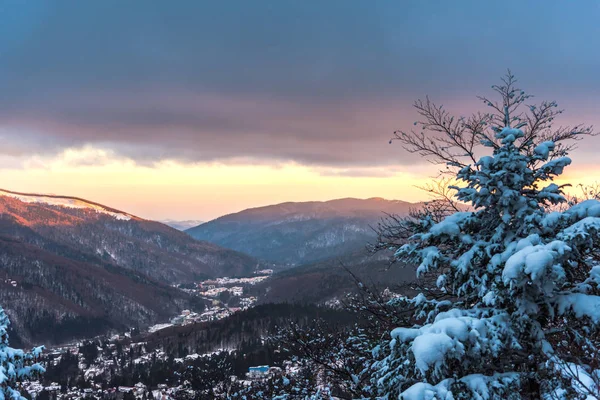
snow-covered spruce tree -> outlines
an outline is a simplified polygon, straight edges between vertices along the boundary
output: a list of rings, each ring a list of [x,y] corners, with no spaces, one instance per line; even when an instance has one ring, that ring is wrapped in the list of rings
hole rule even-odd
[[[394,328],[388,342],[372,351],[376,360],[365,373],[371,374],[375,395],[404,399],[492,399],[501,398],[564,399],[597,398],[600,371],[595,368],[600,318],[600,201],[588,200],[555,212],[564,201],[562,187],[552,182],[571,162],[567,155],[575,140],[592,133],[591,128],[581,126],[553,129],[551,124],[561,111],[553,101],[527,106],[530,96],[515,87],[515,80],[510,71],[501,84],[492,88],[502,97],[499,103],[480,98],[493,112],[476,114],[469,118],[454,118],[444,109],[426,100],[414,104],[423,120],[414,124],[423,128],[418,132],[397,132],[396,137],[406,148],[447,166],[446,171],[454,174],[456,198],[466,206],[462,210],[437,221],[424,213],[418,221],[410,221],[415,233],[394,252],[397,259],[417,265],[417,275],[434,282],[436,297],[421,294],[413,298],[398,298],[393,301],[399,307],[414,309],[414,326]]]
[[[36,362],[44,347],[34,348],[31,353],[26,353],[22,350],[9,347],[7,330],[10,323],[5,311],[0,307],[0,400],[24,400],[17,388],[17,385],[24,380],[33,379],[40,374],[44,372],[44,368]]]

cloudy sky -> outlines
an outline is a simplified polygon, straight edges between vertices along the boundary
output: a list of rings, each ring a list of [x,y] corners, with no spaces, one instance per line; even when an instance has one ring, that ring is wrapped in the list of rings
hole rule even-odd
[[[13,190],[78,195],[149,218],[208,219],[245,208],[285,201],[323,200],[342,197],[382,197],[416,201],[426,197],[414,187],[436,171],[427,161],[405,152],[399,144],[387,144],[395,129],[409,129],[416,117],[411,105],[414,100],[428,95],[461,115],[481,109],[475,95],[490,95],[490,88],[509,67],[518,76],[521,86],[541,99],[556,100],[566,110],[562,124],[582,122],[600,127],[600,4],[596,1],[567,3],[558,1],[332,1],[104,1],[5,1],[0,4],[0,187]],[[567,178],[574,181],[593,180],[599,163],[600,138],[581,143]]]

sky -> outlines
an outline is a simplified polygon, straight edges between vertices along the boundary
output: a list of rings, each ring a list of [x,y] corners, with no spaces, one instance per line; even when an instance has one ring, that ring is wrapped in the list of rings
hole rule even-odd
[[[556,100],[566,111],[559,123],[600,125],[600,3],[596,1],[489,1],[272,1],[78,1],[0,1],[0,187],[8,190],[81,196],[150,219],[210,219],[246,208],[288,201],[325,200],[344,197],[380,197],[413,201],[425,200],[426,194],[418,189],[438,168],[389,140],[396,129],[409,130],[417,116],[412,107],[414,100],[428,96],[461,116],[483,109],[475,96],[492,94],[490,89],[509,68],[516,74],[521,87],[541,100]],[[574,182],[594,182],[599,166],[600,137],[582,142],[564,179]]]

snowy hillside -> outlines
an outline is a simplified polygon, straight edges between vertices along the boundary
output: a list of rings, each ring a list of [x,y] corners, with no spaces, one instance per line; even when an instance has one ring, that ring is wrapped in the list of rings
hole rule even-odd
[[[27,343],[39,340],[58,343],[73,338],[102,333],[112,328],[149,325],[162,321],[185,308],[193,307],[194,301],[184,293],[172,288],[168,284],[191,281],[201,278],[252,273],[258,262],[250,257],[212,244],[198,241],[181,232],[160,223],[135,217],[130,214],[83,199],[64,196],[25,194],[2,190],[0,196],[0,303],[10,316],[18,338]]]
[[[16,199],[25,203],[37,203],[56,206],[79,209],[88,209],[114,217],[119,220],[129,220],[136,217],[129,214],[112,209],[99,204],[74,197],[48,195],[30,194],[16,192],[0,189],[0,196],[7,196]]]

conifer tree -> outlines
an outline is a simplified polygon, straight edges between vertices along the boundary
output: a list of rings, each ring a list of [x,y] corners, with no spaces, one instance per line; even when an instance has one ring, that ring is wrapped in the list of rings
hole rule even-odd
[[[600,317],[600,201],[593,200],[567,205],[562,186],[553,182],[571,162],[567,155],[576,140],[592,134],[591,128],[582,126],[553,128],[554,119],[562,112],[554,101],[529,106],[531,96],[517,88],[514,76],[509,72],[501,85],[491,87],[501,97],[498,102],[480,98],[492,112],[475,114],[469,118],[457,118],[429,100],[416,102],[415,107],[423,119],[415,124],[421,131],[397,132],[394,137],[406,148],[445,166],[444,173],[451,175],[455,183],[451,186],[461,210],[440,219],[424,211],[417,220],[403,221],[413,232],[406,242],[395,249],[395,259],[417,265],[417,275],[433,283],[429,290],[412,298],[402,297],[393,300],[391,304],[404,309],[413,309],[413,325],[394,329],[386,343],[374,349],[375,362],[363,373],[371,375],[374,392],[379,396],[404,399],[480,399],[511,398],[559,399],[598,398],[600,372],[596,363]]]
[[[0,306],[0,400],[16,400],[25,399],[21,395],[18,389],[18,385],[22,382],[29,379],[33,379],[45,371],[40,364],[36,362],[40,355],[44,347],[38,347],[27,353],[22,350],[9,347],[8,338],[8,329],[10,322],[4,310]]]

